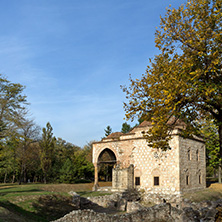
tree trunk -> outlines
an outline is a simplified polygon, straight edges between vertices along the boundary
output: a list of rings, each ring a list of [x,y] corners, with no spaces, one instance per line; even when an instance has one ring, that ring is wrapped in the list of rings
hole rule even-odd
[[[7,176],[7,172],[5,172],[4,181],[5,184],[6,182]]]
[[[214,167],[213,173],[213,177],[216,178],[217,178],[217,171]]]
[[[23,179],[24,183],[27,183],[27,173],[25,165],[24,168]]]
[[[221,166],[222,162],[222,123],[219,123],[219,143],[220,147],[219,152],[220,156],[218,157],[220,158],[219,161],[218,176],[218,182],[221,183],[221,170],[222,164]]]
[[[44,173],[44,179],[43,177],[44,183],[45,185],[47,183],[46,178],[46,173]]]
[[[35,174],[33,178],[33,183],[34,183],[38,182],[38,178]]]
[[[12,179],[12,183],[14,183],[15,179],[15,173],[13,173]]]
[[[22,183],[23,175],[24,169],[23,168],[23,164],[21,167],[21,171],[19,179],[19,185],[23,184]]]

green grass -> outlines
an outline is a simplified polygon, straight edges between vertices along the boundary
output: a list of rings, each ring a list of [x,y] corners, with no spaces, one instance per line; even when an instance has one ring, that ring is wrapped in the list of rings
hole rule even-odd
[[[199,202],[207,200],[215,201],[214,200],[222,199],[222,184],[214,183],[215,184],[211,184],[211,186],[203,190],[193,192],[185,194],[183,197],[190,200],[194,202]]]
[[[72,197],[68,194],[71,190],[77,192],[80,196],[85,197],[91,197],[112,194],[107,192],[91,192],[93,184],[29,184],[25,185],[9,184],[0,184],[0,222],[44,222],[51,221],[57,219],[74,210],[72,202]],[[208,188],[204,190],[192,193],[186,194],[184,197],[196,202],[207,200],[212,200],[220,198],[222,199],[222,184],[213,184]],[[106,185],[105,183],[100,185]]]
[[[1,185],[0,188],[0,206],[6,209],[16,215],[19,222],[20,218],[25,221],[47,221],[47,217],[43,216],[45,215],[40,215],[33,205],[33,203],[37,201],[40,196],[46,195],[50,195],[51,193],[52,192],[42,190],[36,187],[38,186],[34,185],[6,185],[8,186]]]
[[[107,195],[111,193],[91,192],[93,184],[28,184],[24,185],[12,184],[0,184],[0,221],[17,222],[45,222],[54,220],[60,218],[74,209],[72,203],[72,197],[68,193],[69,191],[73,191],[77,192],[80,196],[85,197],[89,197],[103,195]]]

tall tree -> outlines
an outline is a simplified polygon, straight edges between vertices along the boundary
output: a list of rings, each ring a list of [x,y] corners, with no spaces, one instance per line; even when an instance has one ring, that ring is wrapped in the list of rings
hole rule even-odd
[[[73,174],[74,168],[74,164],[72,158],[74,157],[74,153],[79,150],[81,149],[81,148],[68,142],[67,142],[61,138],[57,138],[56,140],[55,147],[55,154],[53,160],[52,171],[51,169],[52,174],[50,176],[54,178],[50,178],[52,182],[56,181],[58,182],[73,182],[74,178],[75,179]],[[68,181],[67,179],[67,175],[72,175],[72,181],[70,180]]]
[[[13,83],[8,80],[0,74],[0,138],[3,138],[7,136],[7,130],[9,130],[15,122],[20,111],[25,109],[27,104],[26,97],[27,96],[23,95],[24,86],[21,86],[23,85],[17,83]]]
[[[167,9],[166,15],[161,20],[160,25],[156,32],[155,37],[156,47],[160,50],[160,54],[150,61],[150,65],[140,80],[131,80],[129,88],[123,87],[130,102],[125,103],[126,116],[129,118],[140,117],[143,113],[143,118],[152,122],[154,126],[145,134],[150,146],[165,149],[169,147],[168,141],[171,139],[171,132],[178,119],[182,119],[186,124],[183,131],[183,136],[191,136],[191,134],[199,132],[199,124],[198,119],[207,117],[213,120],[218,127],[219,141],[220,145],[219,172],[219,182],[221,182],[222,137],[222,49],[222,0],[188,0],[186,5],[182,5],[177,9],[172,8]]]
[[[105,131],[105,135],[106,137],[112,133],[112,129],[109,125],[103,130]]]
[[[18,172],[19,171],[17,157],[17,150],[20,145],[20,138],[18,134],[16,133],[14,133],[4,141],[4,145],[3,145],[1,150],[0,151],[0,173],[3,177],[4,174],[4,178],[3,182],[5,183],[7,182],[10,175],[12,174],[12,179],[10,182],[14,183],[16,175]]]
[[[21,117],[23,118],[16,120],[18,128],[17,131],[20,137],[20,143],[18,147],[17,148],[17,155],[20,166],[20,176],[19,183],[20,185],[22,181],[27,182],[27,174],[29,170],[29,166],[31,162],[32,163],[31,159],[33,156],[34,150],[30,148],[31,144],[39,139],[40,129],[40,127],[36,125],[34,121],[32,120],[26,119],[23,117],[24,115]]]
[[[44,184],[45,182],[46,184],[49,171],[51,169],[53,156],[54,154],[54,148],[56,139],[53,135],[52,131],[54,130],[49,122],[46,124],[46,128],[43,128],[42,131],[42,138],[40,142],[39,141],[40,149],[40,156],[41,168],[43,172],[43,176]]]

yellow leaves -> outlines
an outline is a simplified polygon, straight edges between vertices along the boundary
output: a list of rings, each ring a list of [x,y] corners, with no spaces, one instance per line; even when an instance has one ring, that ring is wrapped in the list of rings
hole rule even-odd
[[[139,80],[131,81],[131,85],[128,91],[130,102],[125,107],[128,119],[136,116],[140,117],[144,110],[148,110],[153,116],[152,120],[154,125],[159,124],[150,133],[149,141],[154,143],[154,147],[158,145],[162,146],[166,143],[162,141],[157,144],[154,140],[161,137],[167,140],[166,128],[164,128],[164,124],[169,114],[178,116],[187,110],[192,113],[198,112],[205,113],[199,105],[211,101],[222,104],[221,93],[222,95],[222,88],[220,80],[222,74],[221,65],[221,44],[222,40],[221,29],[221,23],[222,11],[212,10],[209,9],[214,6],[212,1],[200,0],[191,0],[187,2],[186,7],[182,6],[177,9],[168,10],[165,17],[161,18],[160,29],[156,31],[155,41],[156,45],[162,52],[151,61],[144,76]],[[186,107],[193,107],[190,110]],[[221,0],[217,0],[221,5]],[[163,127],[162,131],[159,129]]]

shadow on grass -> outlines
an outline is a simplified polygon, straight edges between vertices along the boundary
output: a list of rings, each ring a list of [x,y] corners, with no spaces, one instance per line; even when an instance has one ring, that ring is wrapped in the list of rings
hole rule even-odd
[[[39,214],[32,213],[28,211],[27,211],[20,207],[8,201],[0,201],[0,206],[17,215],[22,218],[24,218],[24,221],[37,222],[47,222],[47,221],[44,217],[37,215]],[[1,217],[1,212],[0,215]]]
[[[114,206],[110,206],[106,208],[103,207],[98,205],[99,204],[94,203],[86,198],[82,197],[81,196],[79,205],[77,204],[72,202],[72,198],[71,196],[67,197],[68,196],[54,195],[45,195],[41,197],[40,197],[37,202],[33,204],[33,206],[36,210],[38,215],[44,215],[45,218],[49,221],[55,220],[60,218],[64,216],[74,210],[92,209],[93,211],[103,213],[107,213],[111,214],[119,212]]]
[[[72,197],[70,197],[59,195],[44,195],[39,198],[37,202],[33,203],[33,207],[34,207],[37,213],[35,214],[40,215],[44,215],[44,218],[48,219],[46,220],[48,221],[55,220],[60,218],[74,210],[75,210],[75,208],[72,203]]]
[[[218,183],[218,178],[207,178],[206,183],[206,187],[210,187],[212,185],[210,184]]]
[[[40,197],[39,198],[39,199],[33,203],[32,204],[32,208],[33,206],[35,212],[31,212],[24,209],[8,201],[0,201],[0,207],[2,207],[6,209],[10,212],[19,216],[25,220],[23,221],[38,222],[45,222],[55,220],[60,218],[69,213],[75,209],[72,203],[72,198],[70,197],[58,195],[44,195]],[[2,216],[0,212],[0,214],[0,219]]]

